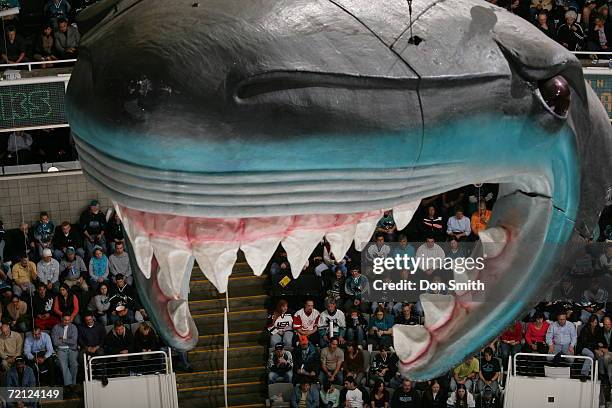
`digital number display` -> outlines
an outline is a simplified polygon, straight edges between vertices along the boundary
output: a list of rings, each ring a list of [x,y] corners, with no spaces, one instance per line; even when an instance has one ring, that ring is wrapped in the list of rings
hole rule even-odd
[[[49,83],[21,84],[0,86],[0,130],[14,128],[59,125],[67,123],[64,104],[65,90],[65,82],[50,82]]]
[[[598,96],[607,112],[611,120],[612,118],[612,75],[591,74],[585,72],[584,76],[586,80],[590,85]]]

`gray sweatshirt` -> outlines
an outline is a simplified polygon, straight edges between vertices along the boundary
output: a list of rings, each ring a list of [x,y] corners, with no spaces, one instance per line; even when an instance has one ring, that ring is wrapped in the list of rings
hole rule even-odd
[[[131,276],[132,272],[128,254],[124,251],[121,255],[113,254],[109,257],[109,266],[110,272],[113,277],[118,274],[122,274],[126,277]]]

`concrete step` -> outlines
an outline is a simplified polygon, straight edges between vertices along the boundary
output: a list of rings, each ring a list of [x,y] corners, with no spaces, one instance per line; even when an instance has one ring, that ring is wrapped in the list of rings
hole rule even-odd
[[[263,333],[261,328],[257,330],[241,332],[234,331],[229,333],[229,342],[230,346],[265,344]],[[216,333],[218,334],[201,335],[199,338],[198,347],[212,347],[210,346],[222,347],[224,339],[223,333]]]
[[[224,407],[224,391],[223,386],[212,386],[210,387],[196,387],[184,389],[179,389],[179,404],[181,408],[199,408],[204,406],[211,407]],[[228,384],[228,406],[241,405],[250,405],[254,403],[263,403],[265,399],[264,394],[265,390],[263,382],[247,382],[243,383]]]
[[[228,312],[228,322],[229,332],[241,332],[261,330],[265,328],[267,312],[264,308],[259,310],[233,311]],[[207,335],[223,333],[224,321],[224,317],[223,313],[213,313],[211,314],[192,315],[198,329],[200,335]]]
[[[266,307],[267,295],[263,294],[257,294],[249,296],[233,297],[229,299],[229,307],[230,311],[239,311],[255,309],[263,309]],[[189,307],[192,315],[198,314],[215,313],[222,313],[226,305],[225,298],[211,299],[194,300],[190,298]]]
[[[217,370],[215,371],[205,371],[189,373],[181,373],[176,376],[178,389],[182,389],[205,386],[216,386],[223,385],[223,370]],[[261,381],[266,372],[265,368],[261,365],[258,366],[229,369],[227,373],[228,384],[245,383]]]
[[[228,352],[228,368],[237,368],[263,366],[267,355],[267,347],[259,345],[240,345],[234,346],[230,345]],[[223,346],[217,346],[215,347],[199,347],[189,352],[188,357],[190,362],[193,367],[194,371],[214,371],[223,369]]]
[[[229,297],[240,297],[264,294],[266,291],[265,285],[268,277],[264,276],[259,277],[252,275],[249,276],[244,276],[230,277],[228,285],[228,293]],[[192,279],[190,283],[190,291],[189,300],[201,300],[225,298],[225,294],[220,294],[216,289],[205,277],[198,279]]]
[[[253,276],[253,272],[251,268],[245,260],[241,262],[236,262],[232,270],[231,277],[248,276]],[[201,279],[206,277],[200,268],[196,262],[192,270],[191,280],[196,280]]]

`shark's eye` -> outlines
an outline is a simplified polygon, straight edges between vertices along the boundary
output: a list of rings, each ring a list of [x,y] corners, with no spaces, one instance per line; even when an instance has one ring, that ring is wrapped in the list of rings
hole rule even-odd
[[[571,98],[571,93],[569,84],[562,76],[558,75],[547,80],[541,81],[539,83],[539,91],[546,108],[551,112],[560,117],[565,118],[569,109]]]

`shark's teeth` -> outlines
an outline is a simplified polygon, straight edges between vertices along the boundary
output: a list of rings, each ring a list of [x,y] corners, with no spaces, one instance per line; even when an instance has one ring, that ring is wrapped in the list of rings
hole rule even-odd
[[[159,266],[159,271],[157,277],[160,289],[167,297],[176,298],[184,297],[184,291],[186,275],[190,277],[194,262],[194,258],[190,247],[186,242],[175,239],[169,239],[155,237],[151,239],[154,254]]]
[[[167,304],[167,310],[173,323],[175,329],[178,334],[182,337],[186,337],[189,333],[190,322],[192,318],[190,314],[187,300],[181,299],[176,300],[170,300]]]
[[[484,258],[494,258],[500,255],[505,247],[507,243],[507,233],[505,229],[501,227],[493,227],[480,232],[479,237],[482,245],[483,253]]]
[[[355,245],[355,249],[360,252],[367,244],[372,236],[376,228],[378,222],[382,214],[382,211],[376,211],[375,215],[369,216],[358,223],[356,227],[354,239]]]
[[[394,349],[399,359],[403,362],[410,362],[415,360],[425,354],[431,342],[431,335],[426,327],[419,325],[394,325],[393,327]]]
[[[324,235],[324,231],[297,230],[292,232],[282,240],[282,245],[287,253],[287,259],[291,267],[292,277],[298,278],[311,254],[317,245],[322,239]]]
[[[150,239],[147,235],[139,235],[134,238],[131,238],[132,246],[136,260],[137,264],[139,268],[147,279],[149,279],[151,275],[151,263],[153,255],[153,248],[151,244]]]
[[[339,261],[343,259],[352,244],[357,225],[355,224],[347,224],[326,233],[325,236],[330,245],[330,249],[333,254],[335,259]]]
[[[253,242],[246,242],[241,244],[240,248],[243,252],[248,263],[256,276],[260,276],[263,272],[269,261],[278,247],[281,241],[281,237],[268,237],[266,238],[260,238]]]
[[[216,288],[221,293],[226,293],[229,279],[232,272],[233,267],[237,259],[237,252],[240,245],[236,242],[208,242],[193,245],[193,253],[202,271],[206,277]]]
[[[443,325],[452,318],[456,300],[454,296],[452,295],[432,294],[427,293],[420,295],[420,301],[424,312],[425,318],[424,324],[427,329],[434,330]]]
[[[417,200],[409,203],[400,205],[393,208],[393,218],[395,222],[397,229],[400,230],[404,229],[409,223],[412,219],[415,213],[419,207],[421,201]]]

